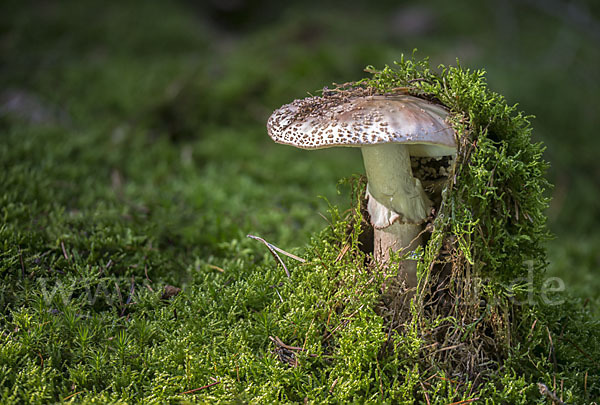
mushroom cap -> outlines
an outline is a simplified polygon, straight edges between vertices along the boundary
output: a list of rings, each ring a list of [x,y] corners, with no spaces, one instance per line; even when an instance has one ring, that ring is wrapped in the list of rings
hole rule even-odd
[[[304,149],[318,149],[336,146],[361,147],[386,143],[400,143],[409,145],[409,153],[413,156],[442,156],[455,154],[456,142],[454,131],[445,121],[448,113],[443,107],[423,99],[407,95],[380,95],[361,97],[342,97],[335,95],[324,97],[312,97],[296,100],[279,108],[270,117],[267,124],[268,133],[275,142],[294,146]]]

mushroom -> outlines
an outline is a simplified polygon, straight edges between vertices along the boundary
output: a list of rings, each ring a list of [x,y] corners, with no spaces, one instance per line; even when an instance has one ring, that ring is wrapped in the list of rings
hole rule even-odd
[[[304,149],[317,149],[337,146],[360,147],[368,180],[366,196],[370,221],[374,228],[374,256],[378,262],[384,264],[389,261],[390,250],[404,255],[411,252],[421,244],[421,233],[423,225],[431,211],[432,204],[419,179],[413,177],[410,156],[438,157],[455,155],[456,143],[454,132],[445,121],[448,112],[441,106],[417,97],[406,95],[381,95],[357,97],[344,97],[342,93],[329,96],[300,99],[281,107],[272,114],[267,123],[268,133],[275,142],[294,146]],[[416,261],[409,258],[400,263],[399,276],[405,278],[408,286],[413,287],[417,284]]]

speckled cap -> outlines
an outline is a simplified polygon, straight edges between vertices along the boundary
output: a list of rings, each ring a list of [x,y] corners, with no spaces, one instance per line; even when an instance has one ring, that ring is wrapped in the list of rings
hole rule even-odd
[[[445,119],[448,114],[444,108],[423,99],[407,95],[377,95],[358,97],[312,97],[296,100],[276,110],[269,119],[267,125],[268,133],[275,142],[294,146],[305,149],[317,149],[338,146],[360,147],[385,143],[402,143],[410,145],[410,154],[414,156],[441,156],[454,154],[456,143],[454,132]]]

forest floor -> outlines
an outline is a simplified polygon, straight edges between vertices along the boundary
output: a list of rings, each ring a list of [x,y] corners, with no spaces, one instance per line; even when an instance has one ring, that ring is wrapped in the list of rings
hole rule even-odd
[[[271,143],[264,123],[274,108],[333,83],[361,79],[365,65],[382,66],[417,48],[433,62],[486,67],[491,87],[536,116],[534,137],[548,145],[547,159],[551,162],[549,224],[556,238],[548,243],[548,274],[563,281],[565,300],[586,306],[599,320],[599,190],[594,119],[600,97],[599,85],[590,66],[598,66],[600,52],[586,33],[548,13],[537,19],[538,9],[503,9],[505,21],[474,25],[475,13],[497,15],[485,1],[473,14],[453,12],[442,2],[432,2],[432,8],[322,10],[293,8],[265,13],[228,14],[214,6],[193,6],[191,2],[45,2],[29,8],[9,0],[0,9],[0,258],[0,403],[98,400],[102,402],[229,401],[372,401],[410,398],[419,379],[393,380],[385,367],[419,372],[407,363],[386,363],[360,375],[360,364],[372,354],[374,363],[385,332],[368,332],[382,322],[375,312],[361,310],[378,298],[364,279],[353,280],[369,292],[349,303],[334,295],[336,282],[325,275],[338,264],[339,251],[328,241],[339,232],[334,223],[351,205],[351,190],[339,180],[363,171],[359,151],[350,149],[303,151]],[[582,388],[562,387],[560,380],[545,383],[566,398],[594,399],[586,394],[600,391],[600,380],[584,370],[574,377]],[[536,386],[506,370],[498,398],[540,398]],[[325,265],[313,267],[283,256],[292,278],[286,276],[265,245],[247,235],[254,234],[310,262],[322,253]],[[476,398],[437,376],[429,403],[447,403]],[[321,343],[324,321],[330,337],[340,330],[332,356]],[[518,48],[503,44],[499,37],[523,37]],[[397,390],[397,397],[383,395],[383,385]],[[360,19],[361,34],[346,22]],[[527,15],[536,15],[536,26],[530,26]],[[411,12],[412,27],[401,19]],[[588,105],[575,105],[577,99],[588,99]]]

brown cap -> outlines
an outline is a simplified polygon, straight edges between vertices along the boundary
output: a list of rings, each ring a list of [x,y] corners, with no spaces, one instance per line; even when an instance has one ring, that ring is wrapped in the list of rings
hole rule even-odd
[[[379,95],[353,98],[335,96],[325,97],[311,97],[294,101],[281,107],[272,114],[267,123],[268,133],[275,142],[294,146],[305,149],[317,149],[338,146],[357,147],[387,143],[401,143],[410,145],[410,154],[414,156],[441,156],[454,154],[456,147],[454,131],[445,121],[448,112],[441,106],[417,97],[405,95]]]

